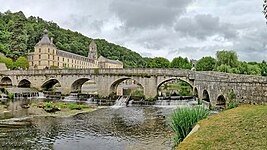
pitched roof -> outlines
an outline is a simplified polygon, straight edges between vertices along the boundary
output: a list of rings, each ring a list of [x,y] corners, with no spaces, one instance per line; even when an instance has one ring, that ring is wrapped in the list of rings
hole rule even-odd
[[[35,45],[47,45],[45,44],[50,45],[50,44],[53,45],[53,42],[52,44],[48,36],[48,30],[46,29],[45,28],[44,33],[42,39]]]

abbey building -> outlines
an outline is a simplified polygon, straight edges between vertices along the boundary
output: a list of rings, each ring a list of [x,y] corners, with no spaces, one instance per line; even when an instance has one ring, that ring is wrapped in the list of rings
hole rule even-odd
[[[57,68],[61,68],[59,69],[68,68],[119,68],[123,68],[123,63],[117,60],[112,60],[105,58],[101,55],[98,59],[97,51],[97,47],[96,42],[92,41],[89,46],[89,50],[88,57],[83,56],[72,53],[57,49],[55,45],[53,43],[53,39],[50,40],[48,36],[48,32],[46,29],[42,38],[34,47],[34,52],[29,53],[28,58],[30,67],[28,68],[32,69],[36,69]]]

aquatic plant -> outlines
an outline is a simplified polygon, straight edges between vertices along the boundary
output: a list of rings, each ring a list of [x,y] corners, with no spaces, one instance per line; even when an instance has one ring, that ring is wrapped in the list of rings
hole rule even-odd
[[[193,107],[189,108],[185,107],[187,108],[179,108],[175,111],[173,113],[171,117],[171,127],[174,132],[175,132],[174,143],[174,147],[178,145],[190,132],[194,126],[198,121],[203,119],[207,117],[209,114],[209,110],[205,109],[202,107]]]

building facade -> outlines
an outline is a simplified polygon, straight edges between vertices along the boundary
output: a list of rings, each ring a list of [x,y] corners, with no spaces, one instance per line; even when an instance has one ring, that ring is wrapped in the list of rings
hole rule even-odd
[[[104,62],[101,55],[99,59],[97,53],[97,47],[96,42],[92,41],[89,46],[89,50],[88,57],[83,56],[57,49],[55,45],[53,43],[53,39],[49,39],[47,30],[45,30],[42,39],[36,44],[34,48],[34,52],[30,53],[29,52],[28,58],[30,67],[28,68],[33,69],[39,69],[58,68],[62,69],[63,68],[113,68],[123,68],[123,63],[117,60],[110,60],[105,58]]]

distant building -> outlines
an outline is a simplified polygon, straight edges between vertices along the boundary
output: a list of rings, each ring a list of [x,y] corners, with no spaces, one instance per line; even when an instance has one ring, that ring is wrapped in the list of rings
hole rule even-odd
[[[34,52],[30,53],[29,52],[28,58],[30,66],[29,68],[32,69],[38,69],[53,68],[51,67],[58,68],[123,68],[123,63],[117,60],[116,61],[107,59],[103,60],[102,55],[98,60],[97,51],[97,47],[96,42],[92,41],[89,46],[89,50],[88,57],[83,56],[57,49],[55,45],[53,43],[53,39],[50,40],[48,36],[48,32],[46,29],[42,38],[34,47]]]
[[[102,56],[101,55],[98,59],[98,62],[99,68],[123,68],[123,63],[121,61],[115,60],[111,60],[106,58]]]

